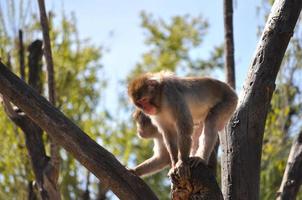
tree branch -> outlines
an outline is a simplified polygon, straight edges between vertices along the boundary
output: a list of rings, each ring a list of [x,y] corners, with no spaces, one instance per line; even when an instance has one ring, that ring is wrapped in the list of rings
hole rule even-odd
[[[48,85],[49,101],[55,106],[56,101],[55,90],[54,71],[52,55],[50,38],[49,35],[49,28],[48,21],[46,13],[45,5],[44,0],[38,0],[39,7],[40,13],[40,21],[42,29],[43,34],[44,48],[44,52],[46,63],[47,69]]]
[[[51,103],[55,106],[56,106],[56,102],[55,83],[55,75],[53,63],[53,59],[52,55],[50,38],[49,33],[49,26],[47,17],[46,13],[45,4],[44,0],[38,0],[39,7],[40,13],[40,21],[42,29],[43,34],[44,48],[44,53],[47,67],[48,87],[48,94],[50,103]],[[57,183],[59,175],[60,162],[59,147],[52,141],[52,137],[50,143],[50,148],[51,160],[53,167],[53,171],[51,174],[53,175],[52,180],[52,182]]]
[[[295,140],[292,145],[287,164],[283,177],[281,185],[278,194],[278,196],[277,200],[297,199],[296,198],[297,194],[302,183],[302,132],[301,130],[300,132]]]
[[[45,98],[40,95],[15,75],[6,68],[4,64],[0,62],[0,93],[6,97],[25,112],[32,120],[44,130],[60,145],[70,153],[82,164],[114,192],[120,199],[135,200],[141,200],[142,198],[146,200],[158,199],[148,186],[138,177],[129,172],[124,166],[120,164],[116,158],[109,152],[94,141],[62,113],[48,102]]]
[[[25,66],[24,62],[25,64],[24,57],[24,49],[23,38],[23,34],[22,30],[19,30],[19,57],[20,71],[21,79],[24,80],[25,80]]]

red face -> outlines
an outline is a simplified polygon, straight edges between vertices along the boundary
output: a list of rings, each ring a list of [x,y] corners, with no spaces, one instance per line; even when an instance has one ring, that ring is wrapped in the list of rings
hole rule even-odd
[[[143,111],[145,113],[149,115],[153,115],[157,114],[157,110],[155,106],[151,105],[150,102],[149,98],[145,97],[143,98],[142,98],[136,101],[136,104],[140,105],[139,106]]]
[[[159,112],[160,100],[161,93],[160,90],[161,87],[159,82],[155,80],[150,80],[147,75],[143,75],[134,80],[129,84],[128,89],[128,93],[130,97],[133,101],[136,106],[146,114],[149,115],[155,115]]]

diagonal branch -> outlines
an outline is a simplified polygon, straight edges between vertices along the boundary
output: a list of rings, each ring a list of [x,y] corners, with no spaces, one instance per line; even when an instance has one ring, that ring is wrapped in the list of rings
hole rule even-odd
[[[148,186],[138,177],[129,172],[124,166],[120,164],[116,158],[109,152],[94,141],[60,111],[49,103],[46,99],[39,94],[6,68],[4,64],[0,62],[0,93],[25,112],[31,119],[51,136],[57,144],[61,145],[64,148],[70,153],[82,164],[114,192],[120,199],[135,200],[139,200],[143,199],[148,200],[158,199]]]

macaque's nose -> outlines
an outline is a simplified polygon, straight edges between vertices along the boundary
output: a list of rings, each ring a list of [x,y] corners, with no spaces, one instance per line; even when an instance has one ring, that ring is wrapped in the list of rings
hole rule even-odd
[[[142,98],[138,100],[137,99],[137,103],[142,104],[140,105],[145,105],[143,104],[148,103],[148,99],[149,98],[146,97]]]

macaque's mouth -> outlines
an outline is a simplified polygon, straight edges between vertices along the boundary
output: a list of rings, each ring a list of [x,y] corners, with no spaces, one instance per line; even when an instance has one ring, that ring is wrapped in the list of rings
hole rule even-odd
[[[147,114],[149,115],[153,115],[157,114],[157,110],[156,107],[152,106],[147,106],[143,108],[143,111]]]
[[[135,105],[138,105],[136,106],[143,110],[143,112],[149,115],[155,115],[157,113],[157,109],[158,110],[156,105],[154,105],[149,98],[144,98],[137,100],[135,103]]]

